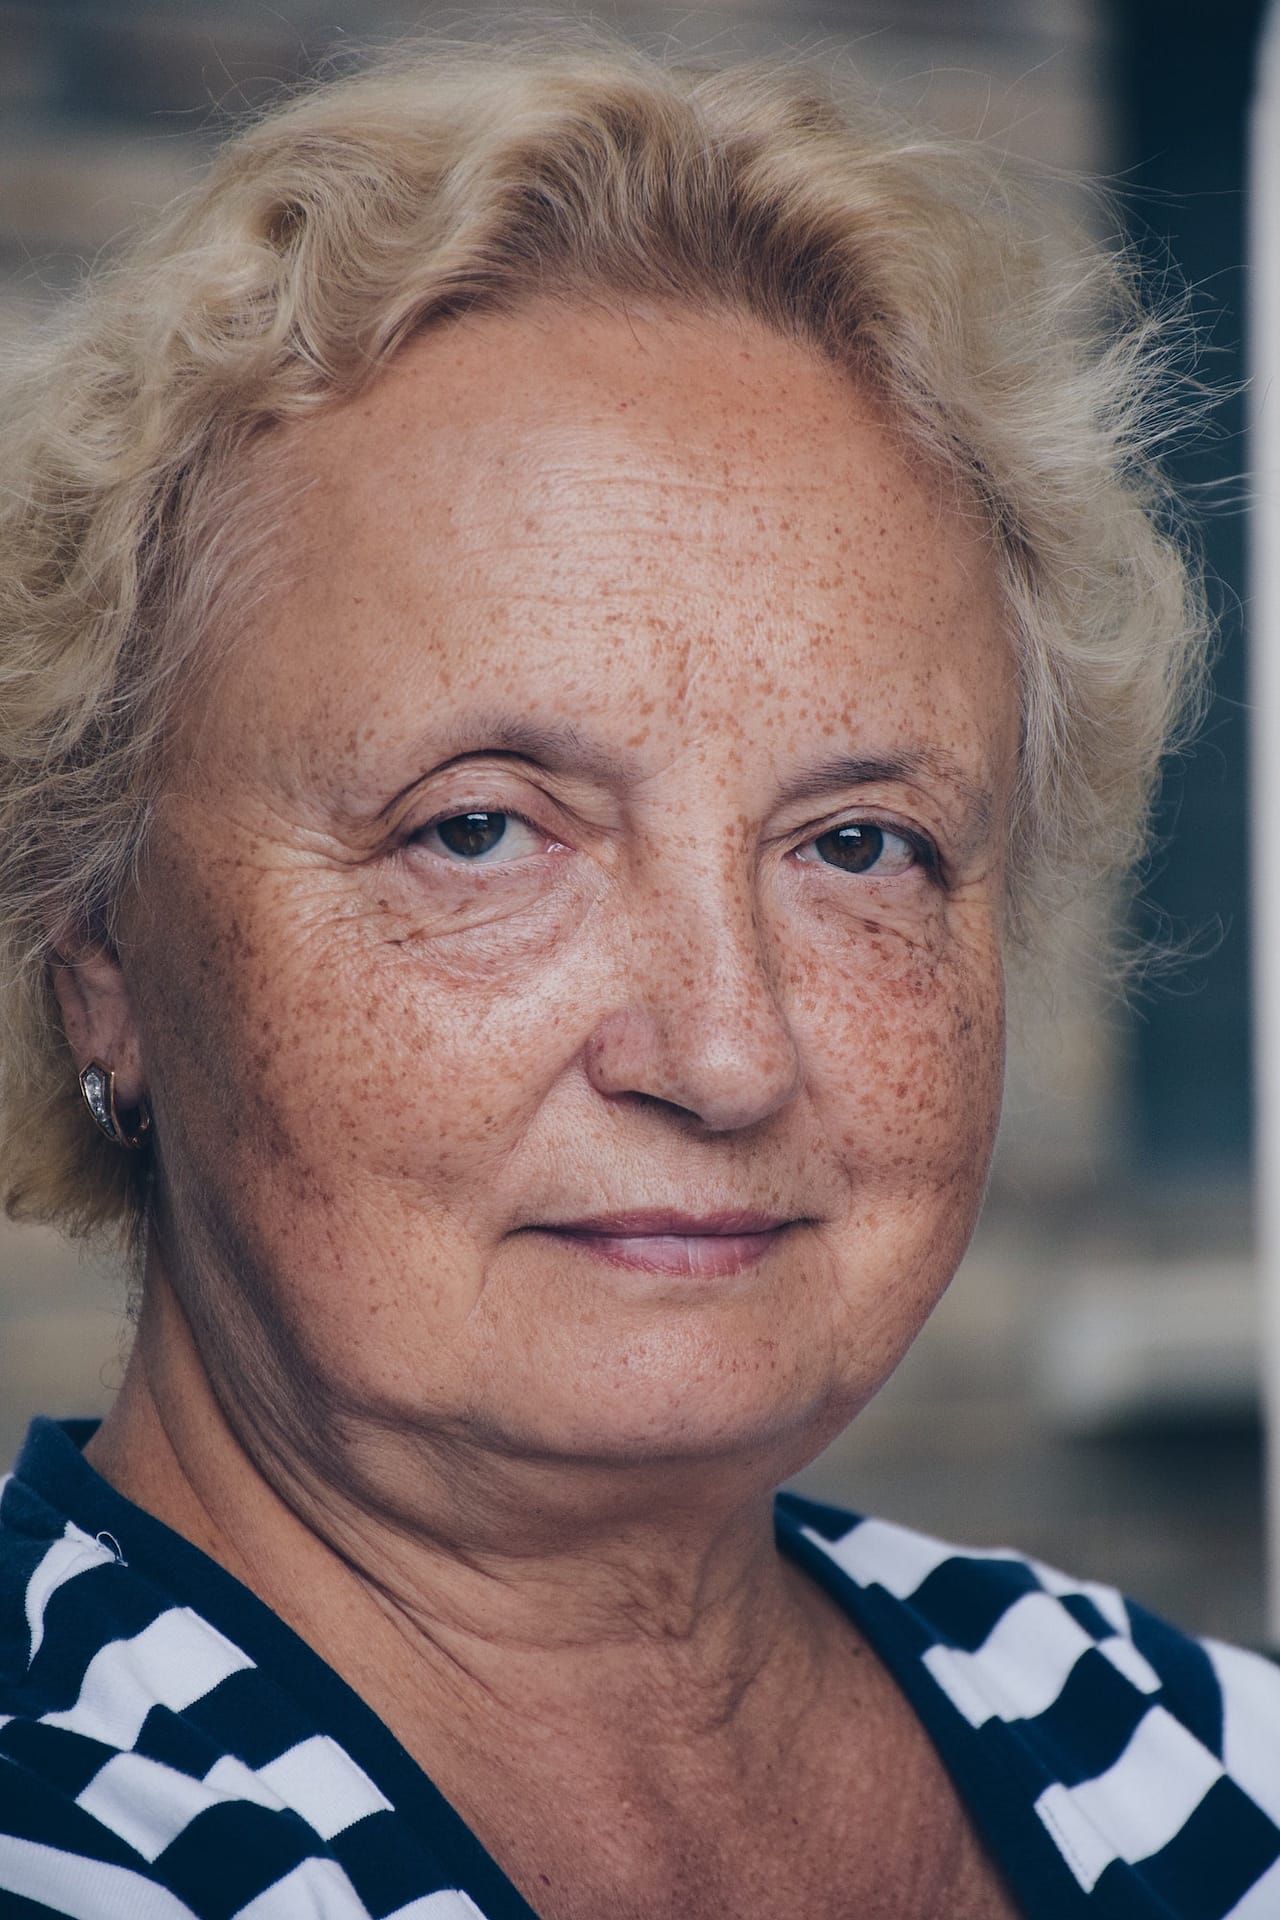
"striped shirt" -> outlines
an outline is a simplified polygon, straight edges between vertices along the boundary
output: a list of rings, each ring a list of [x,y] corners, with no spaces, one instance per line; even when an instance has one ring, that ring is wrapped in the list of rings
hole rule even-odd
[[[12,1920],[57,1914],[95,1920],[535,1920],[532,1909],[386,1727],[325,1663],[254,1596],[201,1552],[115,1493],[80,1457],[91,1424],[38,1421],[0,1498],[0,1916]],[[836,1599],[892,1672],[930,1736],[1022,1910],[1040,1920],[1280,1920],[1280,1671],[1255,1654],[1183,1636],[1107,1586],[1073,1579],[1015,1553],[969,1550],[783,1494],[776,1505],[779,1546]]]

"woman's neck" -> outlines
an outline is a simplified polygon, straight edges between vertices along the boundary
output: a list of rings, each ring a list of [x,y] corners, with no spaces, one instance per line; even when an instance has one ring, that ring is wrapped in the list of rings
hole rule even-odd
[[[429,1523],[406,1528],[389,1498],[381,1508],[345,1497],[342,1477],[292,1475],[286,1461],[264,1474],[219,1403],[173,1291],[153,1283],[121,1395],[87,1452],[91,1462],[117,1489],[193,1542],[255,1592],[349,1681],[433,1775],[450,1771],[445,1739],[462,1755],[502,1753],[518,1718],[525,1750],[572,1751],[607,1772],[671,1766],[671,1753],[732,1752],[797,1720],[818,1692],[832,1630],[829,1603],[774,1550],[771,1489],[767,1483],[726,1503],[725,1474],[674,1471],[665,1499],[655,1474],[649,1511],[626,1468],[560,1472],[552,1463],[450,1458],[448,1481],[465,1492]]]

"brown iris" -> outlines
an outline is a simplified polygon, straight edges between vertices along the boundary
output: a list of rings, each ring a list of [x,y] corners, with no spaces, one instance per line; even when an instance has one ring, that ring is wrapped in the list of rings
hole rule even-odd
[[[818,837],[813,844],[824,861],[847,872],[862,873],[873,867],[884,852],[885,833],[880,827],[865,823],[851,823],[832,830]]]
[[[508,816],[500,812],[477,811],[460,815],[438,822],[435,829],[441,841],[449,851],[467,858],[476,858],[489,852],[500,843],[506,833]]]

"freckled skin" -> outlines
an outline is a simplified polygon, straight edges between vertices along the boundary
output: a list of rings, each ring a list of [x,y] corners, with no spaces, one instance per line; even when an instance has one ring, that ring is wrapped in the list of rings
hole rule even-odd
[[[678,323],[586,327],[574,353],[553,322],[524,328],[510,385],[490,380],[495,321],[420,342],[361,403],[296,433],[291,457],[312,482],[290,527],[305,563],[226,677],[190,778],[167,810],[154,861],[164,932],[141,933],[138,968],[162,1155],[297,1330],[290,1362],[394,1419],[487,1426],[505,1445],[618,1453],[698,1449],[815,1421],[820,1441],[879,1386],[948,1277],[970,1230],[987,1162],[999,1086],[998,835],[942,889],[918,872],[883,881],[801,866],[771,841],[871,803],[949,843],[953,796],[887,784],[783,811],[773,792],[817,747],[943,745],[988,785],[1007,781],[1011,732],[1007,651],[985,558],[838,374],[772,339],[722,358],[712,331]],[[661,1204],[766,1207],[817,1221],[764,1269],[693,1299],[680,1286],[638,1290],[515,1231],[528,1222]],[[486,747],[469,716],[494,709],[576,724],[639,761],[634,784],[555,786],[580,817],[541,801],[537,770],[495,760],[432,779],[434,729],[452,751]],[[382,799],[417,780],[394,820],[410,830],[442,806],[529,809],[568,850],[461,875],[422,850],[385,850],[367,823]],[[212,978],[171,966],[175,924]]]
[[[1001,1095],[1003,858],[1017,739],[1013,667],[990,561],[976,530],[896,443],[873,403],[812,353],[739,322],[649,312],[616,319],[548,310],[464,321],[412,343],[365,397],[283,431],[266,454],[298,477],[279,589],[239,641],[162,812],[122,950],[130,1059],[154,1107],[161,1198],[134,1376],[98,1456],[128,1482],[123,1441],[142,1398],[209,1402],[286,1506],[389,1590],[399,1563],[369,1515],[406,1540],[539,1541],[696,1515],[735,1511],[758,1548],[772,1486],[826,1444],[886,1379],[956,1268],[979,1207]],[[755,1266],[711,1282],[618,1270],[536,1229],[603,1211],[765,1209],[797,1222]],[[823,862],[816,841],[851,818],[924,839],[939,862],[859,875]],[[451,863],[429,823],[479,810],[526,816],[496,864]],[[493,720],[575,725],[596,759],[552,767],[500,748]],[[796,798],[788,790],[834,753],[910,766]]]

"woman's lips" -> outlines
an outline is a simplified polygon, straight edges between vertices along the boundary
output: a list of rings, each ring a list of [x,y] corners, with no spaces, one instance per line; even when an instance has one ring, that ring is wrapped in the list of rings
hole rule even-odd
[[[766,1255],[794,1222],[739,1211],[695,1219],[674,1214],[624,1214],[540,1229],[574,1246],[581,1252],[615,1265],[652,1273],[694,1278],[726,1276],[741,1271]]]

